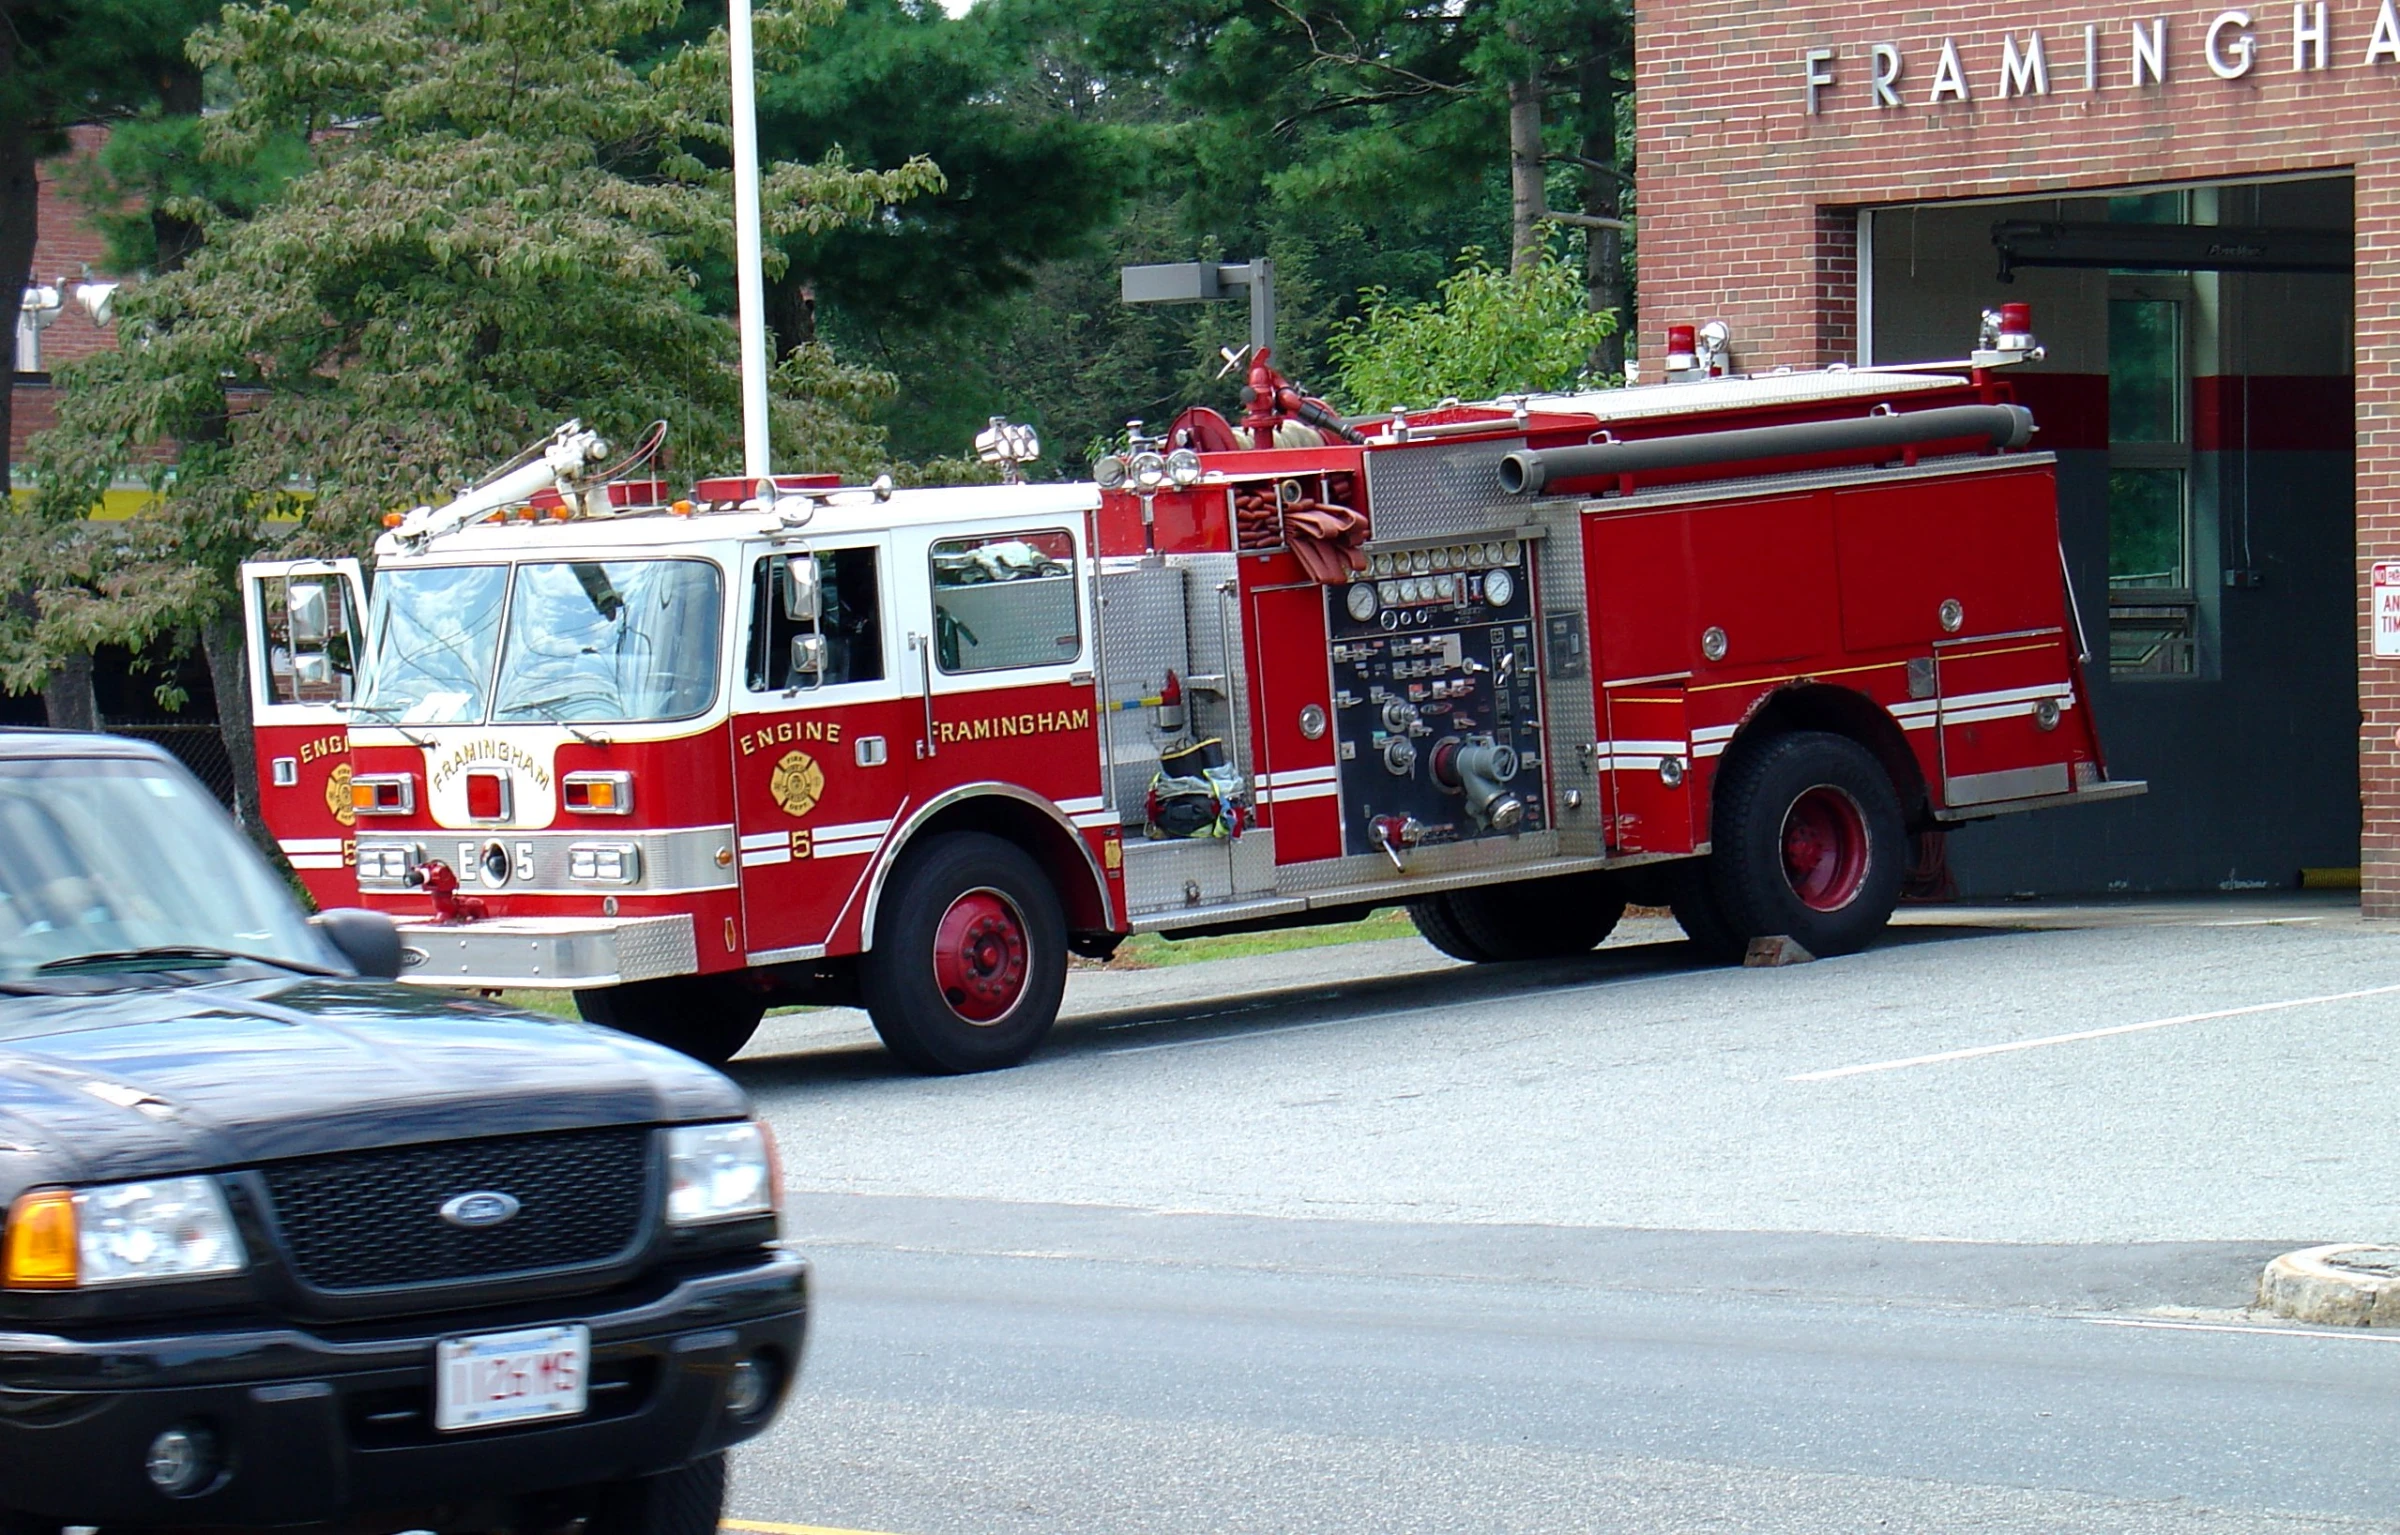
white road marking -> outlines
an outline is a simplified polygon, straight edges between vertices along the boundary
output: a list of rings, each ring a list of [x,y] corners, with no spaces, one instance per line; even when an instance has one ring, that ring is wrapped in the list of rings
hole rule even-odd
[[[1991,1056],[2202,1022],[2285,1011],[2400,993],[2400,984],[2176,1016],[2102,1028],[1797,1074],[1786,1079],[1792,1082],[1816,1082]]]
[[[2368,1332],[2362,1329],[2315,1329],[2296,1326],[2270,1326],[2127,1318],[2084,1317],[2076,1319],[2092,1325],[2145,1329],[2254,1334],[2322,1341],[2400,1343],[2400,1334]]]

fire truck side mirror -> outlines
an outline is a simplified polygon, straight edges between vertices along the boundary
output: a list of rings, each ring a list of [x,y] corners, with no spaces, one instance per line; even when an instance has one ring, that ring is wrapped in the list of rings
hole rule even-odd
[[[792,637],[790,644],[790,679],[793,686],[816,686],[822,682],[826,653],[825,642],[823,636],[811,634]]]
[[[820,570],[813,555],[797,554],[787,558],[784,591],[784,610],[786,618],[794,622],[814,624],[819,618],[821,606]]]
[[[290,644],[295,651],[323,649],[328,637],[328,612],[325,586],[319,583],[294,581],[288,585],[287,608]]]

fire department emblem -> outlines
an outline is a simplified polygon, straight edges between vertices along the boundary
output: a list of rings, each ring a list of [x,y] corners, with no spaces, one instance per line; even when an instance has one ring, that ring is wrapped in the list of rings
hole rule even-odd
[[[335,766],[329,775],[325,796],[327,807],[341,825],[350,826],[355,824],[355,814],[350,787],[353,774],[351,765],[345,762]]]
[[[796,750],[786,753],[777,764],[770,780],[770,791],[777,804],[795,818],[806,816],[818,802],[824,789],[824,775],[817,762],[806,753]]]

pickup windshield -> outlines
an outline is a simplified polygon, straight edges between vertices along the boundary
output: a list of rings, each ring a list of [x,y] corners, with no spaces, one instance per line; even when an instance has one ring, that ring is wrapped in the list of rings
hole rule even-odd
[[[371,683],[357,713],[365,721],[414,725],[565,722],[628,723],[682,719],[704,712],[717,696],[722,591],[716,566],[694,559],[638,559],[385,570],[378,578],[373,602]]]
[[[0,762],[0,983],[65,971],[81,959],[90,968],[158,968],[182,954],[175,967],[214,969],[246,956],[301,970],[325,970],[340,963],[215,803],[182,771],[139,759],[71,758]]]

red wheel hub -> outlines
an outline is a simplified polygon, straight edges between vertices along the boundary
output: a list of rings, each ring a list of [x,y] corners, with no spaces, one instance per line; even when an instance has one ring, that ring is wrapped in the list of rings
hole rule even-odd
[[[1828,913],[1842,909],[1856,897],[1865,880],[1869,864],[1868,837],[1861,808],[1845,790],[1821,784],[1800,794],[1786,813],[1781,834],[1781,850],[1786,880],[1804,905]]]
[[[1025,989],[1028,976],[1028,949],[1024,921],[1016,906],[1000,893],[989,888],[972,890],[958,897],[946,911],[935,933],[933,958],[936,983],[951,1009],[961,1018],[976,1025],[997,1022],[1013,1009]]]

